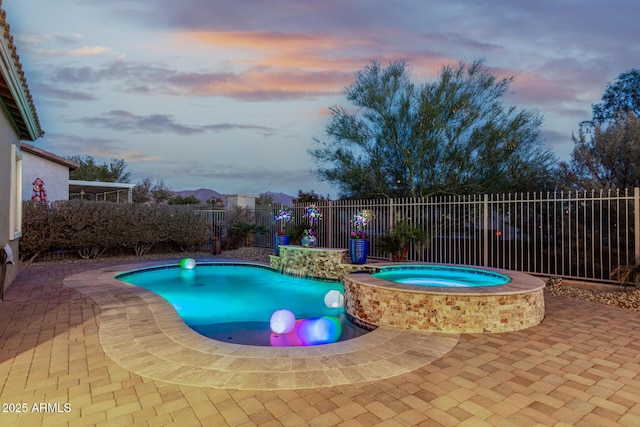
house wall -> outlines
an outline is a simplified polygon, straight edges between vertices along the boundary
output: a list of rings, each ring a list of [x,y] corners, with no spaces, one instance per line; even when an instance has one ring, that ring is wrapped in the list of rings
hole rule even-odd
[[[45,183],[44,187],[46,192],[48,201],[65,200],[69,200],[69,167],[40,157],[27,152],[23,149],[23,179],[22,200],[30,200],[33,193],[33,183],[37,178],[41,178]]]
[[[15,143],[18,147],[20,143],[17,135],[4,112],[0,116],[0,250],[5,244],[9,243],[13,252],[15,265],[8,265],[4,287],[8,288],[18,274],[18,239],[9,241],[10,229],[10,208],[11,164],[11,145]]]
[[[255,209],[255,203],[257,196],[252,195],[240,194],[236,194],[232,195],[227,195],[227,205],[230,207],[234,206],[243,207],[253,210]]]

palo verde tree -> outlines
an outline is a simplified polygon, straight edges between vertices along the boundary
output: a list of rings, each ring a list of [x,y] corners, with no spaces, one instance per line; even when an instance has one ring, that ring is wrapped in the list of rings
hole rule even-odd
[[[405,61],[397,60],[384,69],[375,60],[356,74],[355,81],[345,89],[346,98],[355,107],[352,112],[338,106],[330,108],[332,117],[326,128],[326,141],[316,140],[317,147],[309,152],[320,167],[315,171],[319,178],[337,186],[342,197],[416,197],[443,194],[531,190],[546,184],[555,159],[543,143],[540,133],[542,119],[537,113],[505,106],[502,101],[513,78],[498,79],[491,74],[482,61],[443,68],[437,81],[421,85],[411,82]]]

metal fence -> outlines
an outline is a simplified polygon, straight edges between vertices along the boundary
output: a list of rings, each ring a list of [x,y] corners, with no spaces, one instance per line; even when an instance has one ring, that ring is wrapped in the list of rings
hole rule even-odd
[[[384,258],[388,256],[378,251],[376,239],[390,230],[397,221],[406,221],[431,233],[431,243],[421,248],[412,247],[408,255],[409,260],[484,266],[516,270],[540,275],[603,281],[610,281],[610,272],[618,266],[630,264],[640,253],[640,233],[635,233],[636,225],[640,223],[640,189],[636,188],[632,191],[608,191],[506,194],[500,195],[457,196],[414,199],[350,200],[324,202],[316,205],[323,217],[318,224],[318,246],[333,248],[348,248],[349,235],[353,228],[350,221],[357,212],[368,210],[374,218],[365,229],[371,236],[370,257]],[[254,239],[257,246],[272,246],[273,236],[282,226],[273,220],[280,205],[256,208],[253,220],[268,227],[269,232]],[[303,214],[306,204],[293,206],[294,222],[287,228],[295,228],[304,222]],[[219,230],[224,235],[224,211],[206,211]]]

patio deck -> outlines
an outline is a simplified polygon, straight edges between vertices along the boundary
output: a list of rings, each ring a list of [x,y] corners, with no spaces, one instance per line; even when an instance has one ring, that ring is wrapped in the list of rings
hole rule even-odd
[[[83,294],[64,285],[62,279],[82,272],[119,265],[124,262],[99,262],[24,267],[0,304],[0,374],[6,379],[0,386],[0,425],[171,425],[298,426],[302,425],[391,426],[423,425],[428,426],[555,426],[640,425],[640,317],[637,313],[593,303],[556,297],[546,297],[546,319],[539,325],[522,331],[496,334],[462,334],[453,349],[440,358],[407,373],[379,380],[323,387],[270,390],[243,390],[179,384],[144,377],[123,368],[106,355],[99,338],[100,310],[97,304]],[[24,413],[15,412],[26,405]]]

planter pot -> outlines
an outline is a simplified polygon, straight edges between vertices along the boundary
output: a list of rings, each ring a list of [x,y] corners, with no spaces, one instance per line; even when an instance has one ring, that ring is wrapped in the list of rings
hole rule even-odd
[[[303,247],[307,247],[311,248],[316,247],[317,241],[316,236],[311,235],[307,235],[302,237],[301,243]]]
[[[365,264],[367,259],[369,247],[369,241],[364,239],[350,239],[349,244],[349,250],[351,262],[355,264]]]
[[[279,256],[279,248],[282,244],[283,245],[285,246],[290,244],[290,236],[288,235],[274,235],[274,239],[273,243],[274,249],[274,255]]]

